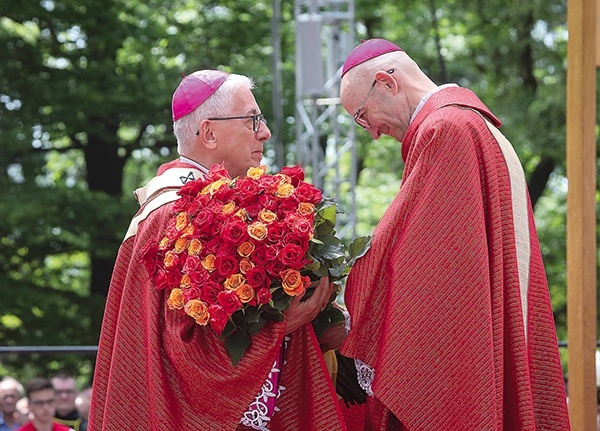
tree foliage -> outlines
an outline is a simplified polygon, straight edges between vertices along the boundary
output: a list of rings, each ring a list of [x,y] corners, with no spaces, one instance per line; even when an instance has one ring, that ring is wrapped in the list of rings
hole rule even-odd
[[[271,92],[273,87],[270,2],[254,0],[151,0],[42,0],[38,2],[3,0],[0,6],[0,169],[0,328],[0,345],[96,344],[98,338],[102,309],[117,250],[136,205],[130,192],[152,177],[158,164],[175,157],[175,142],[171,132],[170,100],[181,74],[210,67],[250,75],[257,81],[257,100],[268,118],[273,111]],[[398,42],[438,84],[452,81],[473,89],[504,123],[502,130],[513,143],[525,167],[536,213],[560,337],[565,339],[565,132],[566,2],[562,0],[505,1],[457,0],[398,1],[356,0],[356,39],[381,36]],[[366,134],[359,131],[358,234],[369,234],[398,189],[402,171],[399,143],[386,137],[374,144]],[[294,149],[294,2],[282,1],[281,38],[284,118],[283,147],[288,154]],[[49,371],[62,366],[89,373],[94,359],[68,356],[53,359],[31,356],[32,370]],[[21,358],[3,357],[0,372],[19,370]],[[265,153],[274,158],[272,146]]]

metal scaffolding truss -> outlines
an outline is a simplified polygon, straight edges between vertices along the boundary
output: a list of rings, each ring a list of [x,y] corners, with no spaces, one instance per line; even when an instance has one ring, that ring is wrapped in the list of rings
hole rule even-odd
[[[357,177],[357,158],[355,144],[355,126],[351,118],[342,107],[339,97],[339,89],[341,68],[346,57],[354,45],[354,0],[296,0],[295,5],[296,44],[296,127],[297,163],[305,168],[315,185],[323,190],[325,195],[337,199],[345,213],[338,216],[338,231],[341,237],[350,238],[356,237],[356,206],[355,189]]]

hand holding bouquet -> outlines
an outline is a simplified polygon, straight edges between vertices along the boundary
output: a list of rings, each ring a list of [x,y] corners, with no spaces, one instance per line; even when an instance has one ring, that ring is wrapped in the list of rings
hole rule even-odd
[[[240,360],[255,334],[269,321],[283,321],[284,313],[293,297],[303,294],[312,281],[327,275],[332,282],[344,279],[356,259],[365,253],[370,243],[370,237],[359,238],[347,249],[335,235],[336,214],[341,210],[331,199],[324,199],[320,191],[304,181],[304,173],[300,167],[285,167],[276,175],[266,175],[266,167],[249,168],[247,177],[231,179],[222,166],[215,164],[204,178],[189,182],[179,190],[180,199],[174,205],[172,218],[166,228],[162,240],[145,251],[144,261],[157,289],[169,290],[168,307],[177,312],[185,313],[199,325],[207,326],[225,340],[225,345],[234,366]],[[318,336],[330,325],[344,319],[338,309],[329,305],[312,321]]]

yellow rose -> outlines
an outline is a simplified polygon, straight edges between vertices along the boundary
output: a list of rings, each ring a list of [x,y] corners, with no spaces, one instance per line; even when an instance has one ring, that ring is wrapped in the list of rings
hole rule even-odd
[[[244,243],[240,244],[237,248],[237,250],[238,254],[244,258],[249,257],[252,252],[254,251],[255,247],[255,246],[252,242],[246,241]]]
[[[249,218],[247,211],[243,208],[240,208],[235,214],[236,217],[243,221],[247,221]]]
[[[314,204],[305,202],[303,202],[299,204],[298,209],[298,213],[299,213],[304,216],[307,216],[314,213],[315,212],[315,208]]]
[[[257,167],[252,167],[248,169],[247,174],[247,176],[254,179],[258,179],[266,173],[267,168],[265,165],[261,165]]]
[[[279,172],[281,173],[276,174],[276,178],[277,176],[279,179],[280,184],[291,184],[291,178],[287,175],[283,173]]]
[[[282,183],[284,184],[280,184],[277,190],[276,195],[280,197],[287,197],[291,196],[295,189],[293,185],[288,183]]]
[[[233,202],[228,202],[227,204],[223,205],[223,207],[221,209],[221,213],[225,215],[233,213],[233,212],[236,208],[236,204]]]
[[[239,265],[240,271],[242,274],[246,274],[250,269],[254,267],[253,263],[249,258],[245,257],[240,260]]]
[[[184,238],[179,238],[175,243],[174,247],[174,251],[177,253],[181,253],[182,252],[186,249],[188,244],[188,240]]]
[[[261,209],[258,215],[258,219],[266,224],[269,224],[277,220],[277,215],[271,211],[265,209]]]
[[[291,296],[295,296],[299,295],[303,293],[305,289],[304,282],[300,273],[296,270],[292,269],[288,269],[283,272],[282,277],[282,285],[285,293]]]
[[[215,262],[216,258],[214,254],[209,254],[203,259],[201,263],[204,268],[208,271],[211,272],[215,270]]]
[[[229,181],[225,179],[219,179],[208,185],[203,189],[201,193],[204,194],[210,194],[211,196],[215,193],[223,186],[229,184]]]
[[[176,219],[176,223],[175,227],[177,231],[181,231],[183,229],[188,225],[189,221],[188,216],[186,212],[181,212],[177,215]]]
[[[184,306],[185,300],[182,290],[178,288],[174,288],[171,292],[167,302],[169,309],[180,309]]]
[[[245,278],[242,274],[238,273],[239,274],[234,274],[228,277],[227,278],[223,283],[226,289],[231,290],[235,290],[243,284],[245,283]]]
[[[242,285],[238,287],[235,291],[237,295],[242,303],[247,303],[251,301],[254,297],[255,293],[253,288],[250,285],[246,284],[242,284]]]
[[[164,266],[167,267],[171,267],[175,265],[178,261],[178,255],[174,251],[170,250],[165,253],[164,260]]]
[[[189,223],[183,230],[182,234],[182,238],[187,238],[191,237],[195,233],[195,229],[193,224]]]
[[[195,238],[189,242],[188,247],[188,254],[194,256],[195,256],[199,255],[202,249],[202,245],[201,241]]]
[[[254,222],[249,225],[247,229],[250,236],[255,239],[258,240],[264,240],[267,236],[268,230],[267,232],[267,227],[261,222]]]
[[[194,319],[197,324],[201,325],[205,325],[208,323],[210,316],[207,306],[203,301],[196,299],[192,299],[185,304],[184,309],[185,313]]]
[[[163,237],[163,238],[159,243],[159,250],[164,250],[168,247],[170,239],[167,237]]]

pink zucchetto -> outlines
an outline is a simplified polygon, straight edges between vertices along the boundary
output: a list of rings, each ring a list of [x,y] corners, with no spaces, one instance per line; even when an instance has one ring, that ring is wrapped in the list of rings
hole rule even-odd
[[[344,63],[341,75],[342,76],[352,68],[366,61],[386,53],[397,51],[403,51],[403,49],[388,40],[379,38],[375,38],[364,41],[353,49]]]
[[[228,77],[229,73],[217,70],[203,70],[184,77],[174,92],[172,100],[172,109],[173,121],[176,121],[195,110],[199,106],[210,96],[217,90]]]

